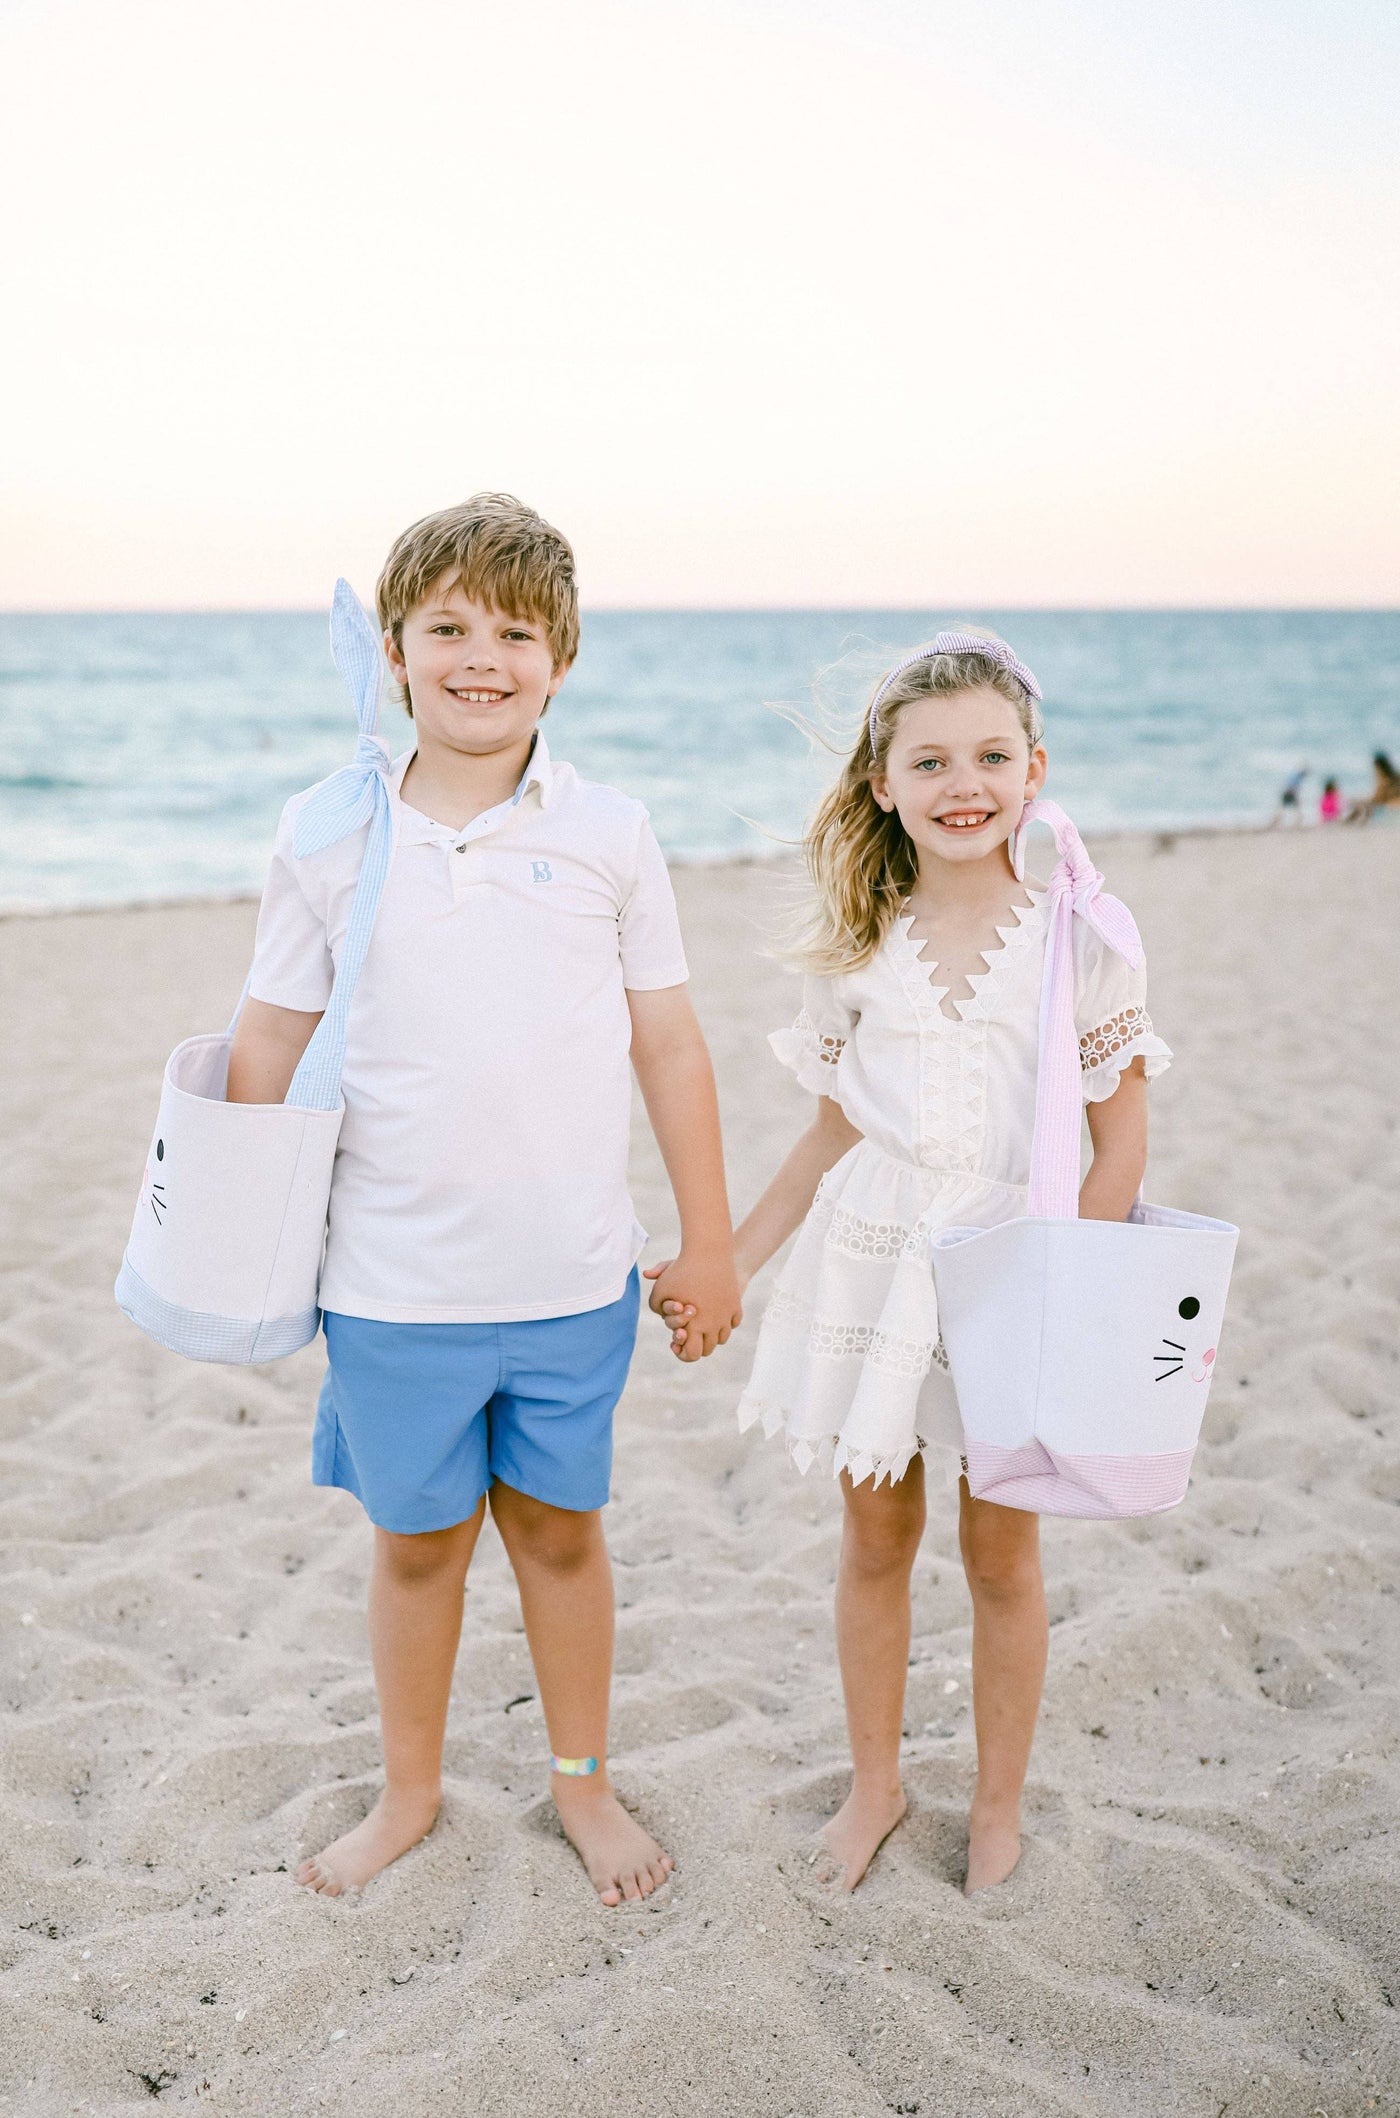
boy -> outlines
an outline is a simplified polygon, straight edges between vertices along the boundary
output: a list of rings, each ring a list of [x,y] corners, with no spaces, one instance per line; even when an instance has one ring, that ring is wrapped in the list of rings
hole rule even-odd
[[[363,1822],[299,1868],[298,1881],[330,1895],[356,1889],[429,1832],[439,1811],[442,1746],[468,1567],[488,1503],[516,1575],[553,1755],[551,1786],[562,1824],[605,1905],[646,1896],[666,1878],[672,1860],[614,1798],[605,1768],[614,1596],[599,1512],[609,1493],[612,1412],[626,1378],[639,1304],[636,1226],[626,1188],[629,1052],[677,1200],[682,1248],[651,1294],[695,1306],[678,1351],[693,1360],[727,1338],[740,1316],[712,1069],[692,1008],[670,881],[641,804],[551,761],[539,724],[578,649],[573,552],[558,531],[509,495],[483,494],[414,525],[394,544],[376,590],[386,655],[416,729],[416,747],[393,767],[394,853],[351,1019],[321,1297],[329,1358],[313,1442],[313,1479],[355,1493],[375,1526],[368,1616],[387,1767],[384,1793]],[[250,991],[230,1056],[229,1100],[280,1102],[328,997],[366,832],[299,860],[291,848],[300,795],[287,804],[263,900]]]

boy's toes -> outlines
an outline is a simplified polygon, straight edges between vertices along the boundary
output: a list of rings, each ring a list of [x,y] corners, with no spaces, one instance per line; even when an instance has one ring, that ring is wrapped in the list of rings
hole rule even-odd
[[[312,1857],[302,1862],[296,1872],[296,1881],[303,1886],[324,1895],[340,1896],[342,1886],[332,1871],[322,1865],[318,1859]]]
[[[653,1892],[661,1888],[668,1878],[672,1864],[666,1856],[648,1861],[642,1860],[623,1880],[624,1895],[628,1900],[637,1901],[649,1897]]]
[[[574,1783],[559,1781],[554,1790],[556,1806],[566,1833],[578,1852],[602,1903],[613,1908],[624,1902],[639,1902],[666,1879],[662,1864],[670,1865],[662,1849],[622,1806],[609,1788],[590,1787],[588,1782]]]

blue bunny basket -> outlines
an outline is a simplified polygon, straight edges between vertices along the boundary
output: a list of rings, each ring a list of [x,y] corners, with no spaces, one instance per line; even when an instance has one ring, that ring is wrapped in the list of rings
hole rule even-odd
[[[159,1110],[129,1240],[114,1291],[119,1307],[149,1338],[191,1359],[238,1364],[265,1362],[294,1351],[314,1338],[320,1322],[318,1295],[334,1161],[344,1109],[341,1085],[349,1013],[393,851],[388,751],[376,732],[384,665],[378,632],[344,580],[337,583],[331,614],[332,653],[355,701],[361,733],[355,762],[314,789],[298,813],[293,850],[306,857],[369,824],[357,887],[327,1006],[281,1104],[228,1103],[228,1056],[248,985],[225,1032],[187,1038],[172,1054],[165,1070]]]

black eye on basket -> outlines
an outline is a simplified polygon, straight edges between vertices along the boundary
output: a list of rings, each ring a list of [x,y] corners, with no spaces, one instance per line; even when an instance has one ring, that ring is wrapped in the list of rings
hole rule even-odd
[[[163,1139],[158,1139],[156,1143],[156,1157],[158,1161],[163,1161],[164,1151]]]
[[[1196,1297],[1186,1297],[1179,1305],[1179,1315],[1188,1320],[1194,1319],[1199,1314],[1200,1302]]]

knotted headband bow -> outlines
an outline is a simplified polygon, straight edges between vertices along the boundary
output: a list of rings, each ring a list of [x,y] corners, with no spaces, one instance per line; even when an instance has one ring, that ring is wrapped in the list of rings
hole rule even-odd
[[[1030,669],[1001,641],[965,631],[945,630],[935,635],[933,640],[905,658],[883,679],[871,703],[869,725],[872,747],[875,743],[878,707],[900,676],[919,663],[943,654],[980,654],[1002,667],[1015,677],[1031,700],[1039,702],[1044,694]]]

